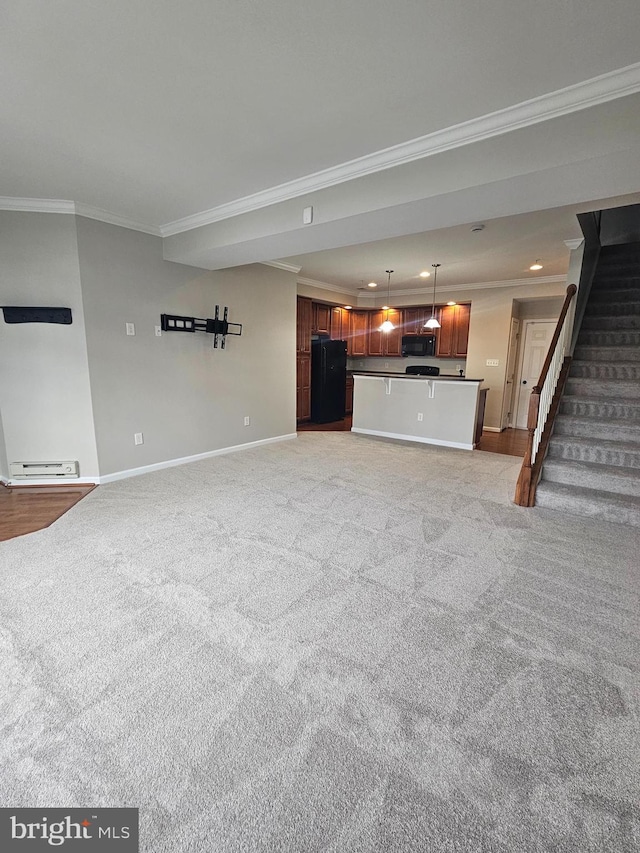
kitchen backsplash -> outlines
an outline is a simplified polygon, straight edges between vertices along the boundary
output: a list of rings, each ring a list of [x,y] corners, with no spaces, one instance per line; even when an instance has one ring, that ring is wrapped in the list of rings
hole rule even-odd
[[[411,357],[404,358],[384,357],[351,357],[347,359],[347,370],[385,371],[405,373],[406,367],[412,365],[431,365],[440,367],[441,374],[458,375],[460,369],[466,372],[466,359],[462,358]]]

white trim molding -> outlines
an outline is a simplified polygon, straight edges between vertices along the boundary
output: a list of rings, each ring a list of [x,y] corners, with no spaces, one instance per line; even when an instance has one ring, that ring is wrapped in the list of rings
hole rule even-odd
[[[116,481],[190,463],[217,456],[245,450],[264,445],[297,438],[297,433],[292,433],[219,449],[190,456],[173,459],[136,468],[121,471],[99,477],[97,481],[100,485]]]
[[[411,435],[399,434],[383,431],[352,427],[351,432],[367,435],[371,435],[405,441],[422,443],[459,449],[468,450],[473,450],[476,445],[428,438]]]
[[[584,241],[584,237],[573,239],[563,240],[565,245],[570,251],[574,251],[580,247]]]
[[[155,236],[161,236],[159,227],[139,222],[102,209],[68,200],[0,197],[0,210],[20,212],[31,212],[54,213],[80,216]]]
[[[372,153],[294,180],[252,194],[160,226],[160,232],[164,238],[295,198],[352,180],[546,121],[640,92],[640,63],[636,63],[561,89]]]
[[[263,265],[271,267],[285,271],[295,273],[296,275],[301,271],[302,267],[295,265],[277,261],[263,261],[262,264]]]

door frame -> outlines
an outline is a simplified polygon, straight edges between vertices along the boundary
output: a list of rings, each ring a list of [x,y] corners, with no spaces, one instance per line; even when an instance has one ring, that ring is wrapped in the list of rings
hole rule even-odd
[[[514,388],[514,396],[515,396],[514,407],[515,411],[512,412],[512,426],[516,429],[518,410],[518,406],[524,361],[524,356],[525,344],[527,337],[527,333],[529,326],[542,323],[546,323],[557,324],[559,318],[537,318],[531,319],[521,320],[519,345],[518,349],[516,378]],[[516,395],[515,388],[519,389]]]

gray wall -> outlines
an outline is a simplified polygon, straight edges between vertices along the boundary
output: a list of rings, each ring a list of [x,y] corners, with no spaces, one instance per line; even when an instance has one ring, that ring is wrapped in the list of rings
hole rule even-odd
[[[0,402],[7,461],[36,461],[79,460],[81,477],[90,479],[99,473],[94,431],[77,249],[75,216],[60,214],[0,212],[0,304],[24,306],[59,306],[72,308],[73,321],[71,326],[36,323],[9,325],[0,320]]]
[[[295,433],[295,353],[296,275],[258,264],[213,273],[163,260],[161,238],[77,217],[78,244],[98,456],[101,476],[256,441]],[[213,350],[211,334],[163,333],[160,338],[154,334],[162,313],[212,318],[216,304],[229,307],[229,321],[243,323],[242,337],[228,337],[226,350]],[[125,323],[135,323],[136,336],[126,336]],[[134,446],[134,432],[144,433],[144,445]],[[252,419],[249,427],[242,426],[245,415]]]

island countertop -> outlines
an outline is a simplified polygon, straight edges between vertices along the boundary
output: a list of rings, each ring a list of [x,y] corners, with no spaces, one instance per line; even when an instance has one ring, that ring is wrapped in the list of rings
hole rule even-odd
[[[462,382],[473,382],[480,383],[485,380],[482,378],[459,377],[459,375],[451,374],[428,375],[412,374],[407,374],[403,372],[391,371],[371,371],[354,369],[347,372],[353,376],[359,375],[363,376],[382,377],[389,377],[398,379],[421,380],[442,380]]]

